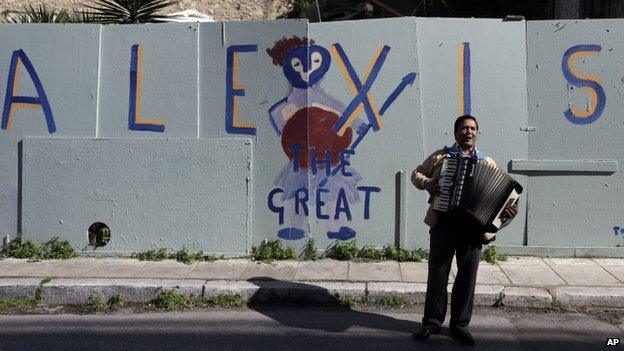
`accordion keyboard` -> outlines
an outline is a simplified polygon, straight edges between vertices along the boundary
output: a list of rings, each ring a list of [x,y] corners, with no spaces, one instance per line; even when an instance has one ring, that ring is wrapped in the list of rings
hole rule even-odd
[[[452,204],[454,191],[456,180],[457,169],[459,166],[459,160],[455,158],[445,158],[443,162],[438,183],[441,193],[434,198],[433,209],[439,211],[448,211]]]

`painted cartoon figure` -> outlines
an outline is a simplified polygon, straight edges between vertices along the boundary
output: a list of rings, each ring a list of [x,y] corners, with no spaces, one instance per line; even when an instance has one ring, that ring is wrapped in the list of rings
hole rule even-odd
[[[272,57],[274,65],[282,66],[283,73],[291,85],[291,89],[287,97],[281,100],[269,109],[270,121],[277,134],[281,136],[282,149],[290,161],[276,178],[276,185],[283,190],[282,197],[285,207],[285,223],[287,227],[280,229],[277,234],[281,239],[296,240],[304,237],[308,230],[304,222],[309,210],[291,199],[313,199],[313,194],[317,194],[317,190],[326,195],[323,199],[328,208],[334,208],[340,195],[351,203],[360,202],[356,186],[362,178],[359,173],[349,166],[348,172],[331,175],[329,170],[338,164],[352,141],[353,133],[350,128],[340,137],[332,129],[344,109],[344,105],[323,91],[319,83],[330,68],[331,58],[329,51],[305,38],[283,38],[266,52]],[[338,212],[320,217],[327,220],[328,230],[327,234],[330,239],[349,240],[357,233],[346,225],[347,216]],[[359,118],[354,123],[359,133],[364,132],[367,126]]]

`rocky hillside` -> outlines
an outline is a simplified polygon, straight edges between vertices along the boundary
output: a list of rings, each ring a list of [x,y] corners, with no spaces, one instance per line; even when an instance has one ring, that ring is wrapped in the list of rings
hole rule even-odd
[[[279,15],[287,11],[287,0],[181,0],[178,4],[167,9],[166,13],[176,12],[189,9],[195,10],[213,16],[217,21],[234,20],[245,20],[274,19]],[[88,3],[90,0],[50,0],[46,1],[26,0],[2,0],[0,3],[0,13],[2,13],[0,20],[4,20],[4,16],[8,13],[21,11],[26,6],[30,5],[37,6],[42,3],[45,3],[47,7],[56,9],[61,8],[81,8],[80,3]]]

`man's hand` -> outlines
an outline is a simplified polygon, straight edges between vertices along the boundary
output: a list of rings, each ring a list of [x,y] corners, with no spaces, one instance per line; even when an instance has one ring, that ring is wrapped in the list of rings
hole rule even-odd
[[[437,178],[431,178],[426,180],[425,183],[425,188],[429,193],[431,196],[435,196],[439,194],[440,192],[440,187],[439,189],[438,181],[439,177],[435,177]]]
[[[508,219],[512,218],[516,216],[518,212],[518,208],[517,204],[514,203],[506,206],[502,214],[503,218]]]

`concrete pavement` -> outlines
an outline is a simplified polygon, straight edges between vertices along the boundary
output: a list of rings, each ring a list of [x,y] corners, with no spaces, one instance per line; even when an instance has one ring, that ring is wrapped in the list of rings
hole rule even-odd
[[[328,260],[312,261],[276,261],[270,264],[241,259],[233,259],[194,263],[189,265],[170,260],[155,262],[116,258],[78,258],[69,260],[50,260],[35,262],[18,259],[0,259],[0,299],[33,298],[43,278],[49,277],[53,279],[41,285],[41,305],[78,305],[86,303],[91,296],[109,297],[120,292],[128,303],[143,303],[152,300],[161,289],[177,289],[183,292],[207,298],[217,294],[237,294],[260,301],[286,297],[317,301],[329,301],[337,299],[366,299],[374,303],[387,296],[399,296],[412,303],[423,303],[426,289],[427,263],[385,261],[364,263]],[[563,306],[588,306],[624,308],[624,259],[511,257],[494,265],[482,262],[479,269],[475,299],[475,305],[489,306],[502,301],[506,306],[544,308],[555,304]],[[449,292],[456,271],[453,267],[449,283]]]

